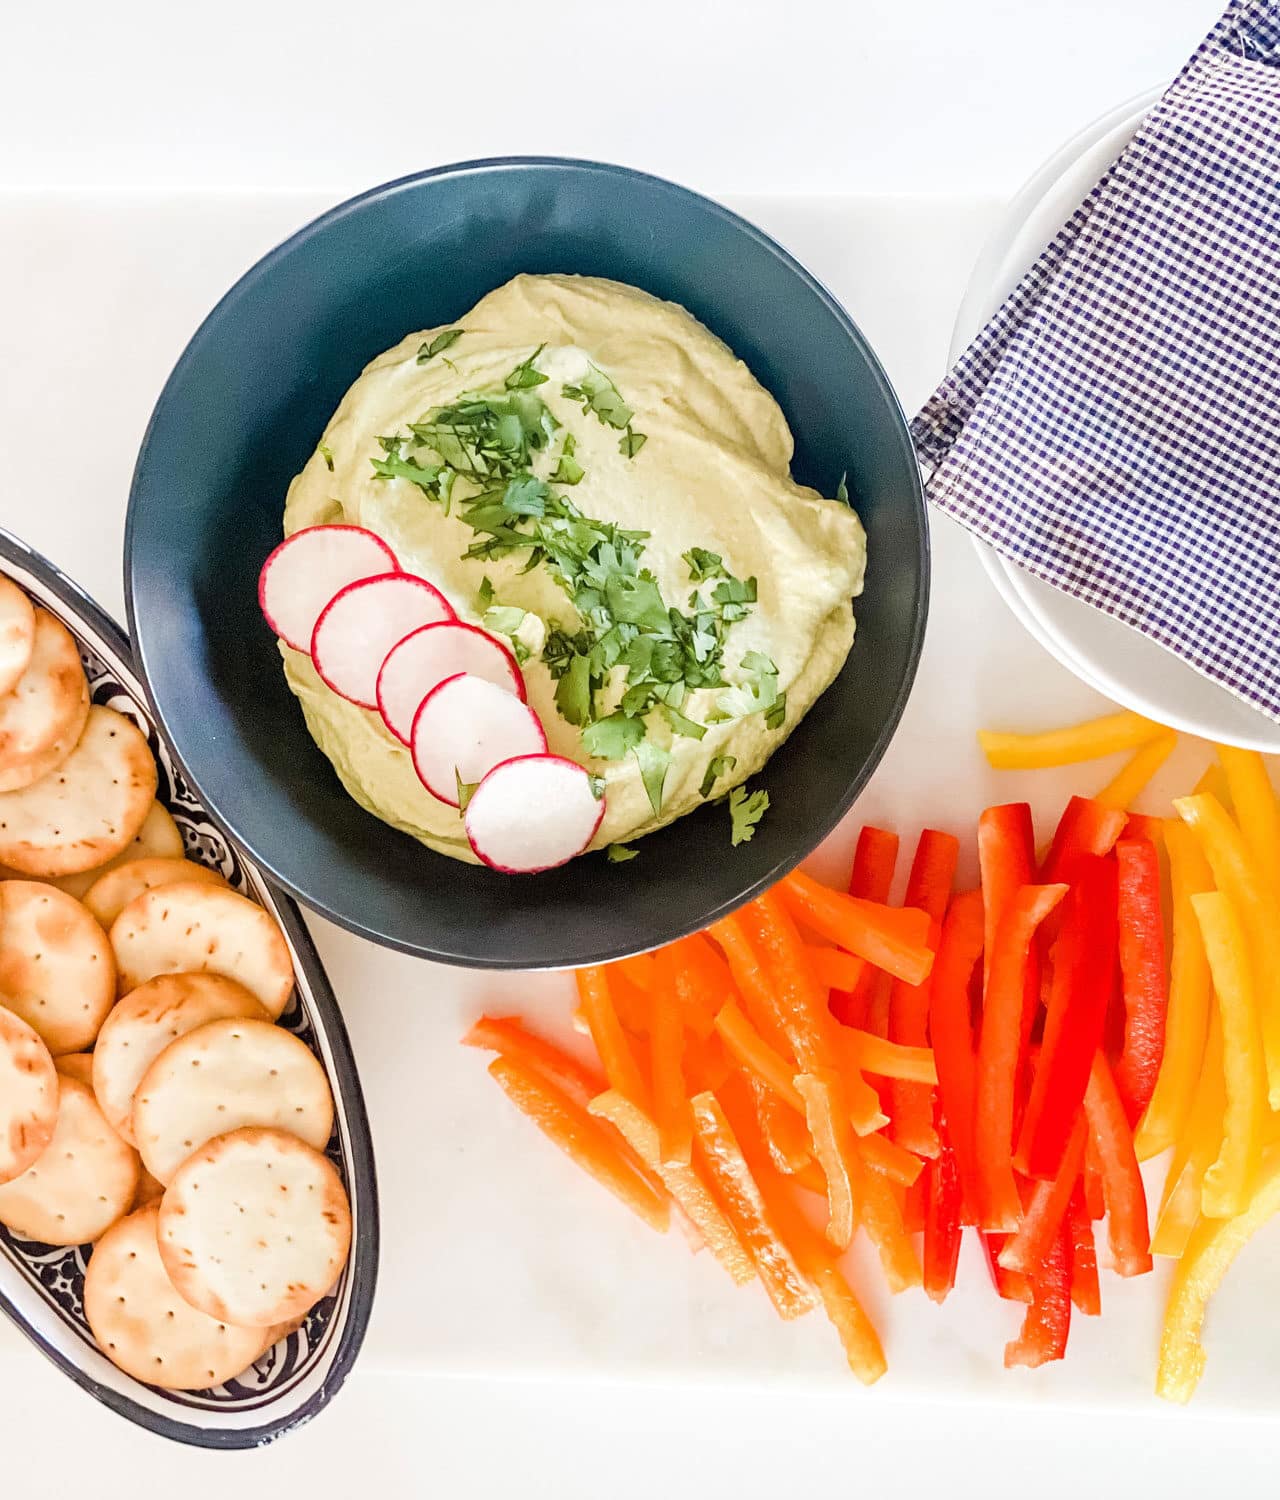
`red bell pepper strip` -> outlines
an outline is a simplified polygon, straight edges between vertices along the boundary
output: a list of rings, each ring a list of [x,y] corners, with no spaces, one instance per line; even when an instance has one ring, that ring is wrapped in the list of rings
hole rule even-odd
[[[1071,1299],[1078,1311],[1087,1316],[1100,1316],[1101,1303],[1093,1225],[1084,1198],[1082,1184],[1077,1180],[1068,1209],[1068,1224],[1072,1245]]]
[[[1080,855],[1074,864],[1075,881],[1062,906],[1043,1041],[1014,1159],[1020,1171],[1036,1179],[1056,1178],[1081,1107],[1093,1060],[1100,1045],[1113,981],[1117,948],[1117,878],[1114,863],[1094,855]]]
[[[1144,1274],[1152,1269],[1145,1192],[1124,1107],[1105,1056],[1096,1052],[1084,1100],[1089,1129],[1097,1148],[1107,1211],[1109,1242],[1116,1271],[1124,1277]]]
[[[862,829],[857,842],[848,892],[852,897],[882,903],[888,902],[898,855],[899,839],[897,834],[868,825]],[[830,996],[829,1004],[833,1014],[844,1024],[861,1026],[865,1023],[872,994],[878,989],[888,988],[880,970],[866,964],[854,990],[847,992],[835,992]]]
[[[930,1030],[938,1076],[940,1106],[947,1123],[949,1137],[956,1159],[962,1194],[962,1224],[977,1222],[977,1179],[973,1134],[976,1070],[975,1046],[970,1016],[969,983],[982,952],[984,937],[984,909],[980,891],[970,891],[954,897],[944,922],[930,986]]]
[[[1053,1242],[1066,1218],[1072,1194],[1082,1168],[1086,1128],[1084,1117],[1081,1113],[1055,1179],[1035,1182],[1030,1191],[1022,1224],[1001,1250],[998,1261],[1007,1269],[1021,1271],[1033,1276],[1049,1257]]]
[[[988,1234],[982,1233],[980,1237],[988,1267],[995,1290],[1002,1299],[1030,1304],[1033,1299],[1031,1279],[1024,1273],[1006,1270],[999,1262],[999,1255],[1010,1236],[997,1233]]]
[[[950,896],[959,854],[959,842],[953,835],[927,828],[921,833],[907,884],[904,905],[925,910],[936,925],[930,941],[936,949],[940,927]],[[919,1084],[894,1079],[889,1086],[890,1135],[896,1142],[924,1157],[935,1157],[939,1148],[933,1121],[933,1089]],[[914,1046],[927,1046],[928,1034],[930,980],[913,987],[900,981],[893,986],[889,1018],[889,1038],[896,1043]]]
[[[1058,905],[1069,888],[1064,884],[1023,887],[1013,896],[998,926],[985,999],[978,1052],[974,1134],[980,1226],[987,1231],[1009,1232],[1017,1230],[1022,1212],[1012,1161],[1016,1078],[1021,1043],[1028,956],[1037,927]]]
[[[977,837],[981,885],[985,916],[984,939],[984,986],[989,975],[998,923],[1012,898],[1020,888],[1033,882],[1035,865],[1034,832],[1030,806],[1026,802],[989,807],[979,817]]]
[[[921,1181],[927,1183],[922,1261],[924,1290],[934,1302],[942,1303],[955,1285],[961,1241],[961,1182],[957,1160],[949,1138],[944,1117],[939,1113],[936,1120],[940,1146],[939,1154],[928,1163]]]
[[[1087,1211],[1091,1222],[1098,1222],[1104,1217],[1106,1212],[1102,1186],[1102,1173],[1096,1145],[1091,1134],[1086,1137],[1085,1162],[1082,1178],[1083,1195]]]
[[[1165,939],[1161,900],[1161,874],[1157,847],[1146,839],[1121,839],[1117,844],[1119,950],[1124,1011],[1124,1040],[1114,1075],[1130,1124],[1135,1126],[1153,1095],[1163,1055],[1168,996]]]
[[[1065,809],[1038,877],[1042,884],[1072,879],[1072,866],[1081,854],[1107,855],[1124,831],[1128,815],[1122,810],[1107,808],[1087,798],[1073,796]]]
[[[1020,1366],[1035,1367],[1064,1357],[1070,1328],[1071,1306],[1072,1249],[1068,1230],[1064,1224],[1055,1236],[1048,1256],[1032,1284],[1032,1302],[1026,1314],[1019,1337],[1006,1346],[1004,1361],[1006,1368]]]

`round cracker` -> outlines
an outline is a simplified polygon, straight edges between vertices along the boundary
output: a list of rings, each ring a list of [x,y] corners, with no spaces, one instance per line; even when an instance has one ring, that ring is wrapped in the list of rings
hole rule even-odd
[[[92,706],[82,734],[66,760],[54,771],[22,790],[0,794],[0,861],[14,870],[39,877],[64,875],[94,868],[122,851],[137,834],[154,799],[159,776],[147,740],[129,719],[109,708]]]
[[[91,1088],[93,1087],[93,1057],[90,1051],[54,1056],[55,1071],[61,1076],[73,1079]]]
[[[83,897],[84,903],[101,925],[108,930],[122,910],[140,894],[163,885],[179,883],[207,884],[229,889],[228,883],[219,871],[184,859],[146,858],[121,863],[99,877]]]
[[[135,898],[119,915],[110,930],[123,990],[128,991],[160,973],[211,972],[234,979],[257,996],[274,1019],[282,1013],[293,987],[292,959],[282,933],[272,917],[261,907],[232,890],[191,882],[156,887]]]
[[[105,933],[82,904],[50,884],[13,879],[0,884],[0,1004],[13,1011],[34,1027],[54,1055],[77,1052],[92,1046],[102,1023],[116,998],[115,958]]]
[[[26,671],[32,656],[35,633],[35,612],[33,604],[25,592],[9,579],[0,577],[0,695],[10,693]]]
[[[51,1054],[36,1032],[18,1016],[0,1006],[0,1184],[20,1176],[43,1153],[52,1138],[58,1115],[58,1080]]]
[[[65,1075],[59,1079],[59,1103],[57,1123],[48,1147],[22,1175],[0,1187],[0,1222],[21,1236],[50,1245],[67,1246],[84,1244],[96,1239],[132,1207],[139,1176],[139,1157],[110,1127],[97,1103],[91,1087]]]
[[[328,1142],[333,1120],[333,1096],[321,1063],[298,1038],[266,1021],[229,1019],[214,1021],[187,1033],[164,1049],[147,1070],[135,1093],[132,1122],[135,1140],[149,1171],[167,1185],[184,1160],[211,1138],[251,1125],[288,1131],[319,1150]]]
[[[351,1216],[347,1196],[335,1168],[323,1154],[282,1130],[242,1128],[210,1140],[183,1164],[161,1200],[157,1231],[160,1256],[175,1288],[189,1303],[210,1316],[240,1325],[268,1326],[302,1315],[329,1292],[339,1277],[351,1245]]]
[[[197,1390],[219,1385],[238,1376],[262,1354],[262,1329],[234,1327],[200,1313],[174,1290],[160,1257],[156,1235],[158,1205],[153,1204],[116,1223],[95,1246],[84,1280],[84,1312],[91,1329],[105,1356],[129,1375],[145,1383],[173,1389]]]
[[[12,690],[0,697],[0,793],[27,786],[54,768],[47,762],[51,751],[61,746],[64,758],[77,742],[89,712],[89,692],[76,641],[64,625],[45,610],[35,610],[34,638],[29,663]]]
[[[158,1055],[181,1036],[214,1020],[235,1018],[269,1020],[268,1013],[256,997],[235,982],[219,975],[193,974],[160,975],[127,994],[110,1012],[99,1033],[93,1059],[93,1084],[105,1116],[122,1137],[133,1145],[132,1109],[137,1086]]]
[[[184,845],[181,831],[168,810],[156,800],[148,810],[141,826],[128,846],[110,859],[92,869],[58,877],[54,881],[60,888],[81,899],[102,876],[125,863],[144,858],[183,859]]]

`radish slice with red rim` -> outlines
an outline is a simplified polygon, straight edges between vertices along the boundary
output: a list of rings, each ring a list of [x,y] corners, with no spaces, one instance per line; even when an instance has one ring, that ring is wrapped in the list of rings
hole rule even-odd
[[[310,654],[313,630],[326,605],[343,589],[358,580],[399,570],[397,556],[381,537],[363,528],[347,525],[320,525],[296,531],[274,549],[263,564],[259,579],[259,605],[270,627],[293,649]]]
[[[597,832],[605,811],[604,795],[596,796],[591,776],[578,764],[554,754],[530,754],[505,761],[490,771],[472,795],[465,812],[465,827],[471,848],[485,864],[504,873],[530,874],[560,866],[586,850]]]
[[[410,743],[413,721],[425,697],[444,680],[463,673],[485,680],[525,701],[526,687],[514,655],[506,645],[478,627],[457,620],[422,626],[395,645],[387,656],[379,673],[376,692],[378,708],[389,730],[406,745]]]
[[[458,784],[477,784],[498,764],[517,756],[545,753],[548,744],[537,714],[515,695],[482,678],[463,673],[450,678],[433,689],[422,702],[412,725],[411,749],[418,776],[427,790],[444,803],[459,807]]]
[[[453,619],[453,610],[440,592],[426,580],[400,572],[364,578],[340,590],[325,607],[315,624],[310,651],[318,674],[337,694],[364,708],[377,709],[376,684],[381,667],[392,647],[415,629],[425,625]]]

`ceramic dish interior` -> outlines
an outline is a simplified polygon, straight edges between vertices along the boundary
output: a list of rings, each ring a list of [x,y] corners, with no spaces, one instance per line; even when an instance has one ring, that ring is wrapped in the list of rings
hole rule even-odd
[[[211,1448],[246,1448],[273,1441],[315,1416],[339,1390],[361,1346],[371,1309],[378,1265],[379,1233],[375,1174],[366,1113],[344,1024],[313,945],[293,903],[274,892],[254,866],[240,854],[187,786],[155,729],[122,632],[77,586],[11,535],[0,530],[0,569],[66,625],[78,642],[93,701],[129,716],[148,737],[159,771],[158,797],[182,830],[188,858],[218,869],[235,888],[262,904],[280,924],[292,952],[297,986],[280,1024],[304,1041],[324,1065],[335,1099],[335,1126],[327,1151],[347,1187],[353,1218],[352,1254],[337,1287],[310,1312],[300,1328],[272,1348],[239,1379],[202,1392],[174,1392],[144,1385],[121,1372],[100,1353],[85,1322],[82,1300],[84,1274],[91,1247],[52,1247],[19,1237],[0,1225],[0,1308],[76,1384],[124,1418],[170,1439]]]

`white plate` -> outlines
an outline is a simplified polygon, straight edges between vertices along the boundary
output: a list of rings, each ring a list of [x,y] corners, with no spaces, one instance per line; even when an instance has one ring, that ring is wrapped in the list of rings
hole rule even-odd
[[[1173,727],[1218,741],[1274,753],[1280,752],[1280,726],[1139,632],[1008,562],[982,541],[974,539],[983,567],[1021,624],[1067,668],[1114,701]],[[953,364],[1114,158],[1122,150],[1161,91],[1155,89],[1132,100],[1094,122],[1059,150],[1020,190],[978,260],[956,320],[949,359]]]

